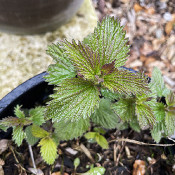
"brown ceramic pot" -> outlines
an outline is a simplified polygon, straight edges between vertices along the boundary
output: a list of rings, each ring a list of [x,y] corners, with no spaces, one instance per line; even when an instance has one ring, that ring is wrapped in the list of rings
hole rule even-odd
[[[70,19],[76,12],[80,6],[82,4],[83,0],[0,0],[0,29],[1,31],[13,33],[18,34],[31,34],[42,33],[47,31],[51,31],[55,29]]]

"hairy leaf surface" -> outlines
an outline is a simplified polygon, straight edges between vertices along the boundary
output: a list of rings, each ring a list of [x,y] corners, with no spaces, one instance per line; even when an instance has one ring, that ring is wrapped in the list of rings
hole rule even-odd
[[[112,100],[112,101],[117,100],[123,97],[122,96],[122,95],[118,93],[112,92],[109,90],[105,88],[101,88],[101,95],[105,98]]]
[[[155,106],[152,107],[154,114],[155,117],[157,121],[163,121],[165,117],[165,105],[162,103],[155,103]]]
[[[125,121],[129,121],[133,120],[133,119],[135,115],[135,99],[133,98],[121,98],[118,102],[113,104],[112,107],[112,108],[115,112],[118,116],[119,115],[120,118]]]
[[[104,76],[104,82],[102,82],[102,85],[107,88],[113,92],[118,91],[116,92],[127,94],[139,94],[146,93],[150,90],[148,88],[148,84],[146,78],[143,74],[135,73],[133,73],[127,70],[123,69],[114,69],[116,70],[111,73],[112,74],[108,74]]]
[[[35,125],[39,125],[39,126],[43,124],[45,121],[44,119],[45,109],[44,107],[37,107],[33,109],[30,109],[29,114],[31,119]]]
[[[28,128],[27,126],[25,130],[26,136],[26,140],[28,143],[29,144],[32,146],[36,143],[38,142],[39,138],[33,136],[32,131],[32,126],[28,126]]]
[[[41,155],[46,163],[50,165],[53,164],[58,155],[57,154],[57,146],[53,139],[49,137],[44,137],[46,138],[42,138],[38,145],[39,146],[41,146],[40,151]]]
[[[111,104],[110,100],[106,99],[101,99],[99,106],[92,115],[91,118],[93,122],[94,123],[103,127],[107,129],[109,129],[116,128],[118,123],[119,123],[120,119],[119,118],[111,109]]]
[[[13,137],[12,138],[19,147],[21,145],[23,140],[26,136],[25,132],[23,131],[23,127],[22,126],[18,126],[13,128],[13,134],[12,132]]]
[[[39,138],[43,138],[49,136],[49,132],[46,131],[40,127],[36,125],[32,125],[31,132],[32,130],[32,135],[35,137]]]
[[[129,123],[130,126],[134,131],[139,132],[141,131],[139,130],[141,130],[138,122],[136,117],[132,119]]]
[[[166,102],[168,106],[172,106],[173,107],[174,106],[175,108],[175,95],[171,90],[169,94],[167,94],[166,98]]]
[[[14,110],[14,113],[16,117],[21,118],[25,118],[25,114],[24,113],[21,109],[21,106],[17,105]]]
[[[172,112],[166,112],[165,121],[166,128],[168,132],[168,134],[169,136],[174,134],[175,128],[175,111],[170,111]]]
[[[5,133],[7,131],[8,127],[4,126],[5,125],[0,124],[0,130],[3,130]]]
[[[52,44],[52,45],[48,47],[47,53],[55,60],[56,64],[51,65],[49,66],[47,72],[50,74],[45,76],[46,81],[50,83],[48,84],[58,85],[65,79],[74,77],[76,76],[76,72],[74,67],[71,62],[69,57],[63,52],[66,52],[62,49],[61,48],[59,44],[55,45],[56,44]]]
[[[145,104],[136,104],[136,112],[137,118],[139,122],[140,127],[143,129],[147,129],[148,126],[151,126],[155,124],[155,120],[156,121],[151,108],[149,105]]]
[[[161,123],[157,123],[153,128],[151,131],[151,135],[155,142],[158,143],[159,143],[162,137],[162,128]]]
[[[57,92],[56,93],[52,95],[53,99],[48,105],[47,109],[46,116],[48,119],[52,119],[54,121],[59,121],[63,119],[67,120],[76,121],[80,119],[80,118],[84,118],[84,119],[91,116],[91,115],[94,111],[96,106],[98,106],[99,100],[99,94],[98,90],[93,84],[93,83],[86,81],[80,78],[71,78],[73,79],[65,80],[61,85],[61,87],[56,88]]]
[[[26,118],[22,118],[12,117],[7,117],[3,119],[0,121],[0,124],[5,126],[10,127],[21,125],[22,126],[29,125],[33,122],[32,121]]]
[[[81,118],[77,121],[70,122],[72,121],[68,120],[70,121],[66,121],[62,120],[58,122],[54,122],[54,126],[56,135],[59,140],[70,140],[78,137],[83,135],[83,133],[85,133],[88,129],[90,127],[90,123],[89,118],[83,119],[85,118]]]
[[[166,96],[169,92],[169,89],[167,89],[164,83],[164,79],[163,78],[160,70],[156,67],[153,69],[151,80],[151,83],[150,81],[149,85],[152,91],[156,93],[158,97]]]
[[[95,75],[98,75],[100,70],[100,60],[98,55],[97,52],[95,52],[88,46],[80,42],[79,41],[77,45],[73,39],[71,43],[67,41],[64,41],[63,44],[67,54],[70,56],[73,63],[76,68],[77,68],[78,72],[79,75],[84,77],[84,78],[89,80],[93,80],[95,79]]]
[[[120,26],[120,25],[119,21],[115,20],[113,19],[115,18],[107,17],[105,19],[104,18],[100,24],[99,22],[93,33],[89,35],[84,39],[84,43],[88,44],[93,50],[93,51],[98,52],[101,61],[100,63],[102,67],[105,64],[110,63],[115,60],[115,67],[119,67],[124,65],[126,61],[127,54],[129,51],[129,46],[126,44],[128,40],[125,37],[125,31],[123,31],[124,26]]]

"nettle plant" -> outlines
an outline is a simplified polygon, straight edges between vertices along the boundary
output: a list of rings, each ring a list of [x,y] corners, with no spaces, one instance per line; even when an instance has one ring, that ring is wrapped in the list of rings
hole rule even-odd
[[[125,37],[125,32],[119,22],[113,18],[107,17],[98,24],[93,33],[89,34],[82,42],[73,40],[70,42],[66,40],[59,42],[48,47],[47,53],[54,59],[55,63],[48,68],[48,74],[45,78],[48,83],[55,86],[54,92],[51,96],[52,100],[48,102],[45,107],[38,107],[25,111],[21,110],[19,105],[15,109],[15,113],[16,117],[9,117],[0,121],[1,128],[8,127],[13,127],[13,136],[12,138],[19,147],[25,138],[29,144],[33,145],[39,141],[40,151],[43,158],[48,164],[53,164],[57,156],[57,147],[60,141],[71,140],[80,137],[92,127],[107,129],[124,129],[130,127],[139,133],[141,129],[150,129],[153,139],[158,143],[162,137],[171,136],[175,130],[175,96],[172,91],[166,88],[160,71],[157,67],[153,71],[151,81],[144,73],[134,72],[123,67],[127,59],[129,48],[128,41]],[[87,132],[85,138],[95,140],[98,144],[104,148],[108,148],[107,140],[102,135],[101,129],[96,129],[95,132]]]

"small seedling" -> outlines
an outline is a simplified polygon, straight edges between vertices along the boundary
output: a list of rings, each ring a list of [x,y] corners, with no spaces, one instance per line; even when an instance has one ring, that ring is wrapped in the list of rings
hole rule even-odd
[[[94,131],[96,132],[89,132],[84,135],[85,138],[89,140],[88,141],[92,143],[97,142],[103,149],[107,149],[109,148],[108,143],[108,142],[105,137],[100,134],[105,134],[105,131],[101,128],[94,128]]]

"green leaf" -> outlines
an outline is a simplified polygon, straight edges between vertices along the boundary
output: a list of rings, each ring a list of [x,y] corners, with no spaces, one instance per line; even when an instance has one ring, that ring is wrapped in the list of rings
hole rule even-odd
[[[137,118],[139,122],[139,124],[142,129],[146,129],[149,125],[150,126],[154,125],[156,120],[155,119],[154,114],[153,116],[153,112],[150,106],[146,104],[142,103],[144,104],[136,104],[136,112]]]
[[[158,143],[159,143],[162,137],[162,126],[161,125],[163,124],[159,123],[156,123],[158,124],[154,125],[152,130],[151,131],[151,135],[155,142]]]
[[[44,77],[49,84],[58,85],[64,80],[70,78],[74,77],[76,76],[76,72],[75,72],[74,68],[68,67],[63,64],[59,63],[55,63],[57,64],[51,65],[49,66],[47,70],[47,73],[48,71],[49,75],[47,75]]]
[[[110,100],[106,99],[102,99],[100,100],[99,109],[98,107],[92,115],[91,118],[93,123],[94,123],[103,127],[104,128],[109,129],[116,128],[118,123],[120,122],[120,120],[116,114],[112,111],[110,105],[111,107],[111,103]]]
[[[26,136],[25,132],[23,131],[23,127],[22,126],[18,126],[13,128],[13,131],[12,136],[13,134],[12,140],[14,140],[17,145],[20,146],[21,145],[23,140]]]
[[[22,126],[29,125],[33,122],[26,118],[9,117],[8,117],[6,118],[5,118],[0,121],[0,125],[3,125],[7,127],[11,127],[21,125]]]
[[[104,174],[106,170],[104,167],[96,167],[91,169],[87,172],[86,173],[82,173],[82,175],[104,175]]]
[[[110,90],[110,91],[115,92],[122,93],[130,95],[133,94],[137,94],[148,93],[149,91],[147,80],[145,76],[143,74],[139,73],[135,73],[131,72],[128,70],[122,68],[118,69],[117,68],[110,74],[104,75],[102,85]]]
[[[5,125],[0,124],[0,129],[4,131],[5,133],[7,131],[8,127],[4,126]]]
[[[105,134],[106,132],[103,128],[99,127],[95,127],[93,130],[96,132],[100,133],[101,134]]]
[[[63,119],[66,120],[77,121],[81,118],[87,119],[86,118],[91,116],[95,109],[98,105],[99,101],[99,94],[98,90],[93,84],[93,83],[86,81],[80,78],[71,78],[73,79],[65,80],[61,85],[61,87],[56,88],[57,92],[56,93],[52,95],[53,99],[52,101],[48,103],[47,109],[46,116],[47,119],[51,119],[54,121],[59,121]]]
[[[175,108],[175,95],[171,90],[169,94],[167,94],[166,98],[166,102],[168,106],[174,106]]]
[[[33,136],[32,131],[32,126],[28,126],[28,128],[27,126],[25,130],[26,136],[26,140],[28,143],[29,144],[32,146],[38,142],[39,138]]]
[[[68,121],[62,120],[58,122],[54,122],[55,133],[56,133],[58,139],[61,140],[70,140],[78,137],[83,135],[83,133],[87,131],[90,125],[90,123],[89,118],[83,119],[85,118],[81,118],[77,121],[72,121],[72,123],[69,119]]]
[[[166,87],[164,83],[164,79],[163,78],[160,70],[156,67],[155,66],[152,73],[151,82],[150,81],[149,85],[152,91],[156,93],[158,97],[166,96],[169,92],[169,91]]]
[[[134,131],[139,132],[141,131],[139,124],[136,118],[133,118],[129,123],[130,126]]]
[[[39,125],[39,126],[43,124],[45,121],[44,119],[45,109],[44,107],[37,107],[33,109],[30,109],[29,114],[31,119],[35,125]]]
[[[132,121],[135,115],[135,99],[133,98],[121,98],[118,102],[113,104],[112,107],[112,108],[115,112],[123,121],[128,121],[126,122],[130,121],[128,122]]]
[[[78,71],[78,75],[82,76],[86,79],[90,80],[94,80],[95,79],[95,75],[98,75],[100,72],[100,59],[97,52],[95,52],[88,46],[80,42],[79,41],[77,45],[73,39],[72,42],[72,43],[65,41],[62,43],[66,52],[68,56],[70,56],[73,63],[77,69]]]
[[[105,98],[112,100],[112,101],[117,100],[123,97],[122,96],[122,95],[118,93],[112,92],[109,90],[105,88],[101,88],[101,95]]]
[[[49,74],[44,77],[49,84],[58,85],[64,80],[68,78],[71,78],[76,76],[76,72],[74,67],[71,62],[70,59],[65,53],[64,49],[61,49],[60,45],[59,44],[55,45],[56,44],[53,44],[49,46],[47,52],[50,56],[52,56],[56,62],[57,63],[49,66],[47,71]]]
[[[17,105],[14,110],[15,116],[17,116],[19,118],[25,118],[25,114],[24,113],[21,109],[21,106]]]
[[[46,137],[50,135],[49,132],[48,132],[36,125],[32,125],[31,131],[32,129],[32,134],[33,136],[38,138],[42,138]]]
[[[84,137],[89,140],[90,139],[94,139],[97,133],[98,132],[89,132],[85,134],[84,133]]]
[[[46,138],[42,138],[38,145],[39,146],[41,146],[40,151],[42,157],[46,163],[50,165],[53,164],[58,155],[57,154],[57,146],[55,142],[54,142],[52,138],[48,137],[44,137]]]
[[[80,159],[79,158],[75,158],[74,161],[74,165],[75,171],[77,168],[80,164]]]
[[[117,124],[116,128],[119,130],[124,130],[129,128],[128,123],[126,122],[121,121]]]
[[[152,107],[154,114],[155,117],[157,121],[161,121],[164,120],[165,116],[165,105],[162,103],[157,103],[156,101],[155,106],[152,106]]]
[[[98,23],[97,28],[95,28],[94,33],[91,34],[87,36],[84,40],[84,42],[88,44],[93,50],[93,51],[98,52],[98,54],[101,60],[101,66],[103,66],[105,64],[110,63],[115,60],[115,67],[119,67],[124,65],[126,61],[127,54],[129,51],[129,47],[127,44],[128,40],[126,39],[125,38],[125,33],[127,32],[123,31],[124,26],[120,26],[120,25],[119,21],[115,20],[113,19],[115,18],[107,17],[103,19],[101,23]]]
[[[173,112],[166,112],[165,121],[166,128],[168,132],[168,134],[169,136],[174,134],[175,128],[175,111],[171,111]]]
[[[96,134],[95,139],[98,144],[104,149],[108,149],[109,147],[108,142],[105,137],[99,134]]]

